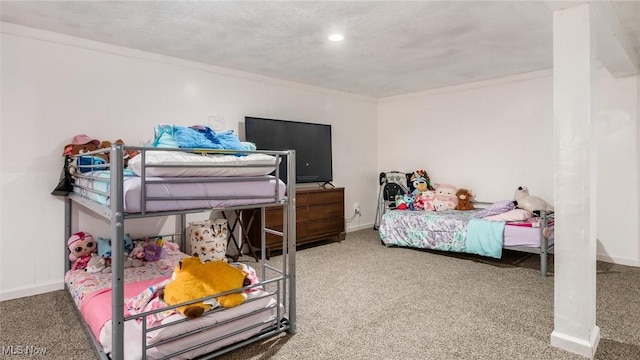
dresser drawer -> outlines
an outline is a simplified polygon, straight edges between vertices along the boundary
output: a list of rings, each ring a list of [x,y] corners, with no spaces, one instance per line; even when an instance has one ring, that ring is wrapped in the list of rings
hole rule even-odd
[[[340,203],[343,207],[344,199],[344,194],[343,189],[333,189],[335,190],[330,190],[314,192],[310,192],[306,194],[308,204],[319,204],[336,203]]]
[[[266,211],[265,216],[267,225],[283,225],[283,211],[280,207],[275,209],[271,209]],[[296,222],[300,223],[304,222],[308,220],[308,212],[306,207],[296,207]]]
[[[313,237],[325,235],[332,235],[344,232],[344,220],[341,216],[340,218],[325,219],[316,221],[310,221],[306,223],[307,227],[307,236]]]
[[[313,205],[308,207],[308,220],[317,220],[337,217],[342,218],[344,217],[344,207],[342,204],[335,203],[331,204]]]

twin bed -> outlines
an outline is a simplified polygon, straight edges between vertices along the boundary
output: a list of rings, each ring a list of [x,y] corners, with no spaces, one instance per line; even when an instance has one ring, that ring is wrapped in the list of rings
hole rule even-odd
[[[463,211],[450,210],[444,211],[428,211],[384,210],[380,219],[379,232],[381,242],[386,246],[396,246],[476,254],[496,258],[501,258],[503,249],[539,254],[540,258],[540,272],[542,276],[547,276],[548,270],[548,255],[554,246],[553,226],[554,222],[553,213],[541,212],[539,217],[530,218],[524,221],[490,221],[475,217],[481,210]]]
[[[65,239],[79,229],[72,221],[74,209],[89,210],[107,219],[111,224],[112,273],[90,273],[83,270],[71,270],[68,261],[65,269],[65,283],[83,319],[96,348],[103,359],[174,359],[211,358],[256,341],[285,332],[294,334],[296,330],[295,259],[295,181],[279,181],[279,162],[287,162],[287,179],[295,179],[295,153],[291,151],[245,151],[125,147],[116,143],[108,150],[111,161],[109,169],[82,172],[76,177],[73,192],[65,198]],[[284,250],[281,260],[267,262],[264,255],[253,265],[233,263],[234,266],[243,267],[256,275],[250,285],[243,287],[247,300],[241,305],[229,309],[217,308],[196,319],[187,319],[175,309],[183,304],[168,307],[155,297],[144,298],[145,292],[156,290],[169,280],[178,261],[187,256],[185,234],[187,213],[252,209],[259,208],[263,225],[266,207],[283,207],[284,231],[261,228],[261,254],[265,254],[265,232],[281,236]],[[124,240],[128,219],[174,215],[184,233],[172,236],[180,249],[168,248],[166,258],[153,262],[145,262],[139,267],[124,268]],[[125,167],[125,150],[139,152]],[[131,301],[141,298],[147,301],[132,312]]]

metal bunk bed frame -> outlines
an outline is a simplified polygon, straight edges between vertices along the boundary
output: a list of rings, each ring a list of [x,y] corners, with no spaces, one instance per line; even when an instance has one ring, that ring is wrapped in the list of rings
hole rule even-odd
[[[186,219],[187,213],[251,209],[260,208],[261,223],[265,225],[265,208],[275,206],[283,207],[283,232],[261,227],[261,256],[259,263],[261,274],[260,283],[248,286],[243,289],[269,284],[277,286],[277,305],[285,304],[284,312],[289,316],[284,316],[278,306],[276,323],[252,337],[203,355],[199,355],[198,359],[209,359],[254,342],[285,332],[292,334],[296,334],[296,262],[295,258],[296,218],[295,181],[287,181],[285,197],[280,201],[279,187],[275,185],[275,194],[272,202],[267,203],[219,208],[205,208],[173,211],[147,212],[145,206],[147,201],[158,200],[169,200],[165,198],[147,198],[145,190],[146,179],[145,167],[177,167],[170,165],[146,165],[145,155],[151,148],[125,146],[121,144],[113,144],[110,149],[82,154],[83,156],[109,152],[111,161],[110,166],[110,206],[105,206],[74,193],[69,194],[65,199],[65,243],[72,233],[72,211],[75,203],[107,219],[111,223],[112,255],[112,350],[110,358],[104,351],[101,345],[83,319],[83,325],[101,359],[124,360],[124,322],[150,315],[159,311],[153,311],[128,317],[124,317],[124,252],[125,220],[130,219],[176,215],[182,232],[180,248],[184,252]],[[124,208],[123,190],[124,176],[124,160],[125,150],[140,150],[141,162],[141,213],[125,213]],[[189,151],[216,154],[261,153],[275,156],[275,180],[279,179],[279,163],[284,156],[287,166],[287,179],[295,179],[295,151],[246,151],[195,149],[180,149],[152,148],[156,150],[171,151]],[[282,237],[284,251],[280,270],[266,263],[265,232]],[[142,359],[146,359],[146,350],[159,345],[146,346],[146,333],[158,328],[147,329],[143,320],[142,340]],[[220,340],[223,336],[165,356],[168,358]],[[172,198],[170,200],[200,200],[227,199],[224,197]],[[65,274],[70,269],[69,250],[65,245]],[[267,271],[274,271],[281,276],[270,280],[265,279]],[[210,165],[207,167],[238,167],[238,165]],[[243,177],[232,177],[229,181],[242,181]],[[217,294],[199,300],[211,299],[221,295]],[[163,343],[180,338],[185,335],[179,335]],[[176,308],[185,303],[163,309]],[[195,165],[187,165],[183,167],[200,167]],[[227,197],[234,200],[239,197]]]

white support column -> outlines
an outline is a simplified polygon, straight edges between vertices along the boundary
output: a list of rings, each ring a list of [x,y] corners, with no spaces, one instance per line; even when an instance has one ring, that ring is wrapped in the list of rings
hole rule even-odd
[[[555,252],[554,284],[555,288],[554,329],[551,335],[551,345],[590,358],[595,354],[601,333],[595,323],[596,307],[596,217],[595,207],[596,167],[594,125],[596,113],[594,109],[594,89],[597,55],[592,7],[586,3],[577,6],[553,11],[554,90],[554,128],[555,178],[554,182],[556,219],[555,232],[556,239]]]

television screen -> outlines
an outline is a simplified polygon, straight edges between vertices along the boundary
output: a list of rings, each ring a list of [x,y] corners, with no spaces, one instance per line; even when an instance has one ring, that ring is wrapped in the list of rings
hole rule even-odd
[[[258,150],[296,150],[296,183],[327,182],[332,181],[332,158],[331,125],[300,122],[252,117],[245,117],[245,133],[246,141],[255,143]],[[280,178],[286,180],[286,165],[284,161],[280,166]]]

